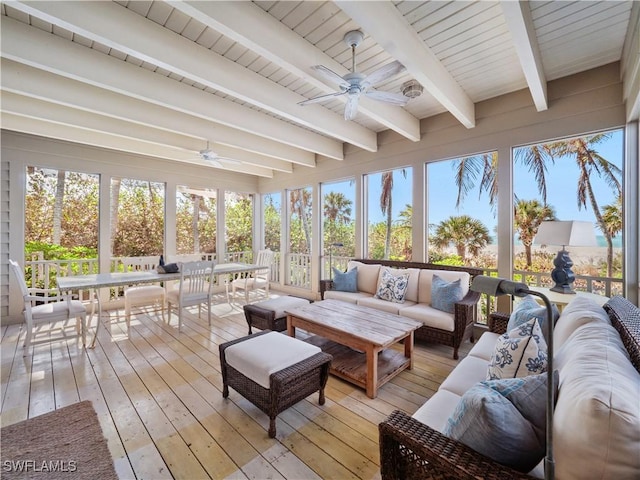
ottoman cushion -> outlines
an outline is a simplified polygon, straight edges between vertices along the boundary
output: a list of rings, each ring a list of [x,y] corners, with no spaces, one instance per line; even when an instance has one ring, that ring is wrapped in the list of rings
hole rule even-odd
[[[286,310],[309,304],[309,300],[304,298],[289,296],[283,296],[281,297],[277,297],[264,301],[253,304],[258,307],[268,310],[272,310],[275,314],[275,318],[287,317]]]
[[[270,389],[270,375],[321,352],[321,348],[276,332],[269,333],[232,345],[225,350],[226,360],[229,365],[241,373],[266,389]]]

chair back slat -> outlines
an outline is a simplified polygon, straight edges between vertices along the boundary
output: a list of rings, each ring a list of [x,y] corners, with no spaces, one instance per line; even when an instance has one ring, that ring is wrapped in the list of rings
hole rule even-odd
[[[29,291],[24,277],[23,271],[19,264],[16,261],[9,259],[10,267],[14,273],[18,281],[22,296],[25,297],[29,295]]]
[[[159,256],[138,256],[136,257],[122,257],[120,260],[124,268],[124,271],[140,271],[155,270],[159,262]]]
[[[194,262],[187,262],[180,264],[181,279],[180,282],[180,296],[184,299],[209,293],[213,285],[213,277],[214,261],[196,261]]]

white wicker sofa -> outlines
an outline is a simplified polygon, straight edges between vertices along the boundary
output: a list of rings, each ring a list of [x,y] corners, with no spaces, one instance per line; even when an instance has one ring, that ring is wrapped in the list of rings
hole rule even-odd
[[[426,263],[383,260],[357,259],[349,262],[347,271],[357,267],[357,292],[338,291],[334,290],[334,282],[330,280],[321,281],[321,299],[335,299],[379,309],[422,322],[423,326],[415,332],[415,339],[443,344],[453,347],[453,358],[458,359],[458,348],[465,339],[473,340],[473,327],[476,316],[476,309],[480,294],[469,290],[471,279],[476,275],[483,274],[480,269],[432,264]],[[461,280],[462,298],[454,304],[453,314],[432,307],[432,284],[434,273],[446,282]],[[375,297],[384,269],[395,275],[409,273],[408,285],[403,303],[396,303]]]
[[[554,335],[554,368],[559,374],[559,383],[553,424],[555,473],[556,480],[582,480],[601,479],[634,480],[640,477],[640,309],[621,297],[614,297],[602,308],[590,299],[577,297],[563,312],[556,324]],[[441,433],[465,392],[486,377],[488,363],[500,332],[505,330],[507,317],[497,315],[490,322],[490,329],[499,333],[485,332],[467,356],[455,368],[432,397],[411,416],[396,410],[380,426],[381,470],[383,479],[426,478],[484,479],[544,478],[542,463],[529,472],[519,472],[500,464]],[[512,439],[500,437],[500,447],[512,445]]]

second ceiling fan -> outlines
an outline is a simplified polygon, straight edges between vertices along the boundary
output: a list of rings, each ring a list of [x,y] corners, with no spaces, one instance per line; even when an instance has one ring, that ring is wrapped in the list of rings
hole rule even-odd
[[[403,71],[405,67],[399,61],[394,61],[373,71],[370,75],[365,75],[356,71],[355,49],[364,40],[364,34],[358,30],[346,32],[344,39],[345,43],[351,48],[352,56],[352,71],[342,76],[323,65],[317,65],[310,67],[330,81],[337,84],[340,89],[339,92],[319,96],[297,103],[301,105],[306,105],[321,102],[345,95],[347,96],[347,102],[345,106],[344,115],[345,120],[353,120],[356,115],[360,96],[364,95],[375,100],[384,102],[399,106],[407,105],[408,98],[401,94],[370,89],[372,86]]]

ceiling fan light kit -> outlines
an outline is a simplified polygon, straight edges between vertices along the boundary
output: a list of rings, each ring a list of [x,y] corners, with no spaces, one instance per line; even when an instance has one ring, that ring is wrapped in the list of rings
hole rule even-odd
[[[395,93],[369,89],[374,85],[402,72],[405,68],[400,62],[394,61],[375,70],[369,75],[362,74],[356,70],[356,61],[355,50],[362,42],[364,38],[363,32],[359,30],[355,30],[345,33],[344,42],[351,48],[352,56],[352,71],[342,76],[323,65],[317,65],[310,67],[327,80],[338,85],[340,91],[338,92],[319,96],[299,102],[298,105],[306,105],[320,102],[344,95],[347,95],[347,102],[345,106],[344,115],[345,120],[353,120],[356,115],[360,96],[364,95],[374,100],[385,102],[398,106],[405,106],[410,97]]]
[[[410,98],[415,98],[420,96],[423,92],[423,87],[417,80],[413,79],[404,83],[401,87],[402,94],[406,97]]]

